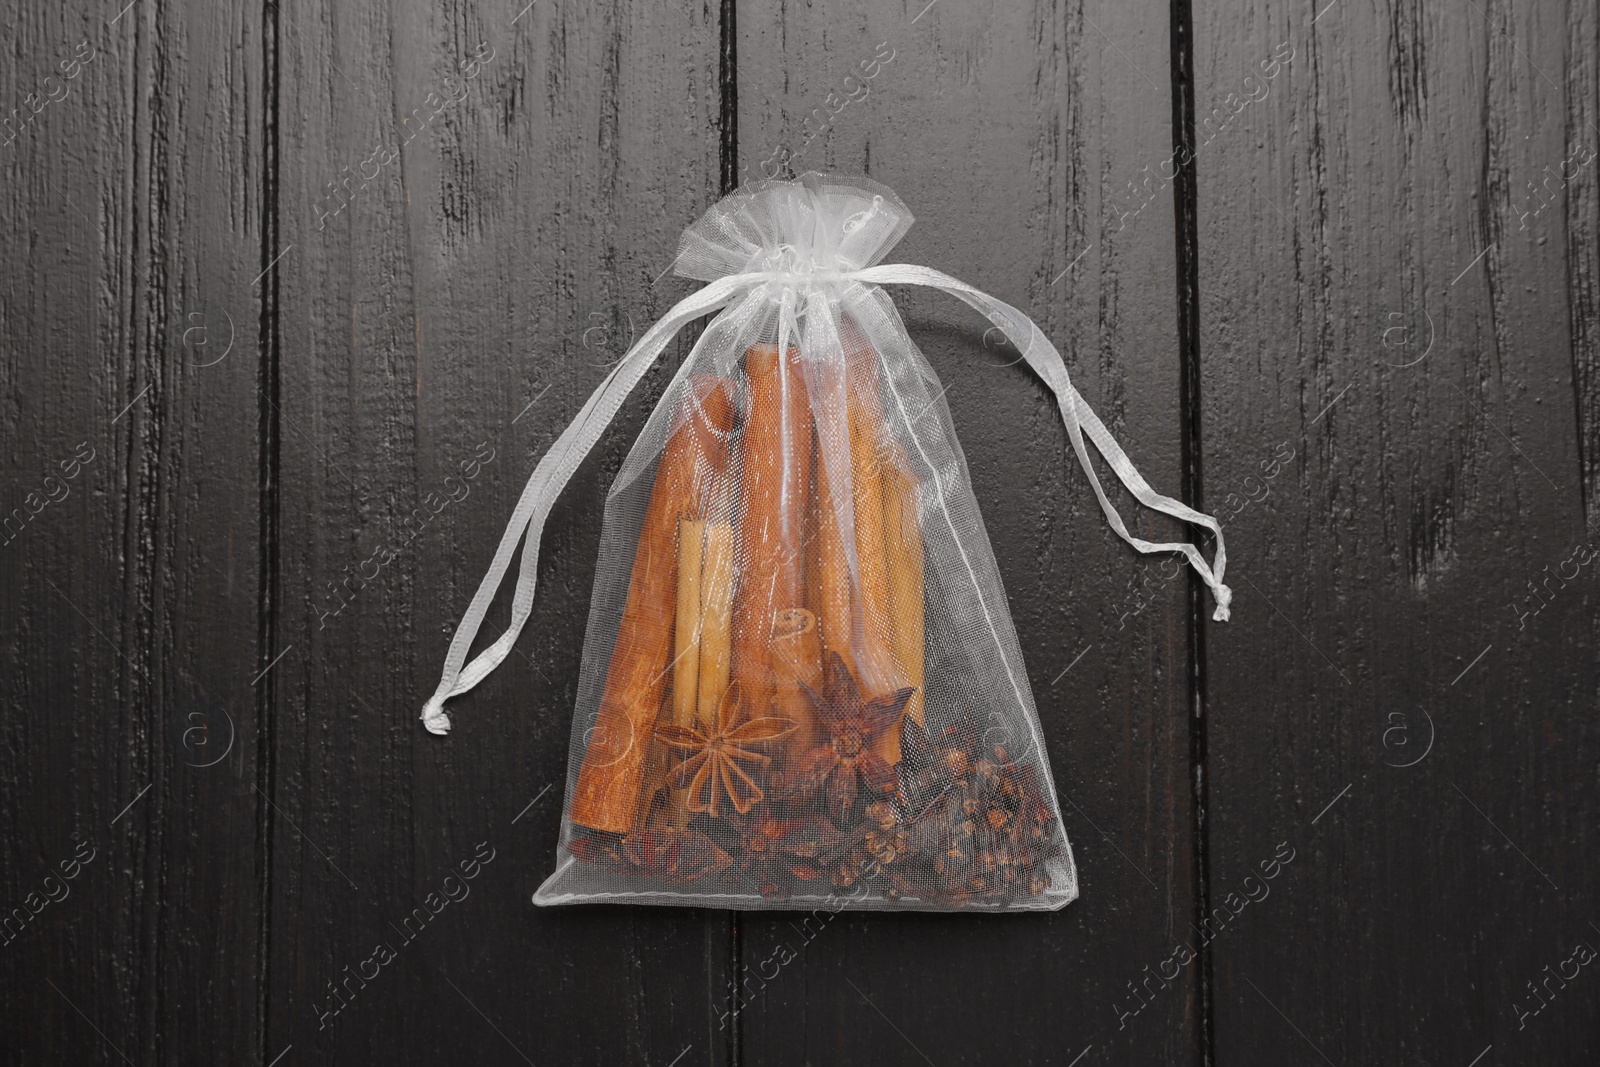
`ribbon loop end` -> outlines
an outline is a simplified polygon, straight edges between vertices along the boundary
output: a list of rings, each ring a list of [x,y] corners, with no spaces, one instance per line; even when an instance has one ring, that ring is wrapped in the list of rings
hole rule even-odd
[[[435,697],[425,705],[422,714],[422,720],[425,727],[430,733],[440,736],[447,735],[452,727],[448,716],[442,709],[442,700]]]

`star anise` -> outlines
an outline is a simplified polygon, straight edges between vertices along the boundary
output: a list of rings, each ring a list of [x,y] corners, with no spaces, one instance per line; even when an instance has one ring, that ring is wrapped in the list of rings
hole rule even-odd
[[[738,682],[730,684],[722,702],[718,726],[704,730],[667,723],[657,724],[655,735],[672,751],[686,758],[677,771],[677,785],[689,788],[684,804],[688,811],[718,817],[722,797],[740,814],[747,814],[766,794],[746,768],[766,768],[771,758],[752,748],[785,739],[796,731],[798,725],[788,718],[770,716],[745,721]]]
[[[802,757],[779,791],[784,800],[820,796],[824,810],[838,825],[846,824],[862,790],[879,797],[891,797],[899,790],[897,770],[874,751],[872,745],[890,729],[898,726],[915,688],[907,687],[864,701],[857,683],[838,653],[830,651],[824,664],[824,689],[819,695],[807,685],[806,690],[828,739]]]

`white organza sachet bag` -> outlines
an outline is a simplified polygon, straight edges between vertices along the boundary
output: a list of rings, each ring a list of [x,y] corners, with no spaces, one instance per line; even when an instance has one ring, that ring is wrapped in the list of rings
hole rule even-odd
[[[918,285],[943,290],[975,307],[1005,333],[1056,396],[1069,439],[1112,527],[1140,552],[1180,551],[1217,595],[1216,619],[1229,616],[1222,535],[1216,521],[1152,490],[1072,386],[1058,352],[1024,313],[925,266],[879,264],[913,219],[893,192],[865,179],[806,174],[797,181],[758,182],[724,198],[682,235],[677,273],[710,283],[674,307],[619,362],[533,473],[485,578],[453,639],[441,684],[422,712],[429,731],[448,731],[443,702],[470,689],[504,659],[530,612],[541,529],[557,495],[664,347],[693,318],[716,313],[648,420],[608,494],[573,730],[558,867],[533,898],[540,904],[604,901],[742,908],[1055,909],[1077,896],[1076,874],[1006,598],[939,383],[881,285]],[[1090,465],[1086,437],[1140,503],[1216,533],[1214,564],[1188,543],[1150,543],[1130,535]],[[466,656],[520,541],[524,544],[510,627],[468,664]]]

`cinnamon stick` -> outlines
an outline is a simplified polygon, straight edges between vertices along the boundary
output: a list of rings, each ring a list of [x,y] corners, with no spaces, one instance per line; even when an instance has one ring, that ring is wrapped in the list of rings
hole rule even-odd
[[[851,495],[843,487],[850,470],[850,448],[845,396],[846,388],[842,364],[823,359],[816,370],[820,396],[812,397],[817,439],[813,515],[814,533],[809,546],[807,605],[816,617],[823,649],[837,653],[853,676],[858,672],[854,650],[856,628],[852,611],[852,580],[840,514],[851,511]],[[842,474],[836,491],[830,469]]]
[[[774,714],[793,720],[799,726],[789,743],[800,753],[808,752],[817,742],[817,722],[812,702],[805,691],[820,692],[822,687],[822,666],[820,637],[814,613],[803,608],[779,610],[776,615],[770,657],[774,678]]]
[[[857,680],[864,693],[877,696],[894,688],[895,681],[892,655],[888,552],[884,513],[884,460],[887,437],[883,407],[879,397],[876,352],[863,341],[849,346],[846,352],[848,387],[852,515],[855,535],[858,581],[855,600],[861,631],[857,658]],[[894,763],[899,759],[899,729],[886,730],[877,747],[880,755]]]
[[[702,567],[707,523],[703,520],[683,519],[679,523],[672,693],[671,723],[684,727],[693,727],[697,701],[702,629]],[[654,793],[664,785],[672,763],[672,756],[658,740],[652,754],[645,787],[646,793]],[[690,815],[687,809],[685,789],[668,786],[664,797],[668,824],[681,829],[687,826]]]
[[[916,689],[904,712],[919,725],[925,725],[925,577],[924,548],[917,503],[917,482],[897,445],[892,451],[894,461],[887,470],[885,508],[886,543],[888,551],[892,650],[898,671],[899,685]],[[895,736],[898,749],[898,731],[891,731]]]
[[[679,524],[675,630],[673,669],[673,722],[679,726],[692,727],[697,705],[701,642],[702,596],[702,565],[707,524],[704,520],[684,519]]]
[[[802,606],[803,570],[802,538],[811,462],[811,416],[799,365],[799,349],[790,347],[780,359],[777,345],[763,344],[746,350],[745,371],[749,385],[749,405],[741,438],[741,468],[738,511],[739,573],[733,606],[732,681],[740,685],[747,714],[755,719],[766,715],[775,689],[769,656],[776,612]]]
[[[593,829],[622,833],[632,830],[638,820],[648,755],[671,670],[675,616],[679,519],[703,514],[708,491],[727,464],[727,437],[732,425],[731,383],[714,375],[692,375],[684,398],[689,410],[663,450],[640,532],[628,593],[594,727],[571,799],[570,816],[573,823]]]
[[[698,717],[705,726],[715,730],[718,726],[719,710],[729,683],[731,667],[731,628],[733,580],[733,531],[730,523],[714,522],[706,526],[701,583],[701,640],[697,706]]]

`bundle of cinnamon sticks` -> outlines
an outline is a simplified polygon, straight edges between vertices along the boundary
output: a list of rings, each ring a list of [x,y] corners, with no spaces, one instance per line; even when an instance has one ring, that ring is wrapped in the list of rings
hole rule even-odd
[[[924,556],[917,502],[919,483],[904,450],[889,430],[878,386],[878,355],[846,325],[844,359],[820,359],[803,374],[800,349],[757,344],[744,352],[742,401],[736,418],[736,379],[691,375],[681,418],[664,447],[641,528],[627,597],[595,724],[572,798],[569,818],[578,827],[615,834],[686,828],[696,818],[740,819],[764,801],[769,805],[826,762],[837,772],[843,719],[826,709],[823,695],[841,688],[827,671],[834,655],[858,688],[862,706],[891,708],[896,721],[876,724],[865,742],[889,768],[901,760],[901,715],[924,722]],[[894,788],[875,763],[858,765],[880,797]]]

